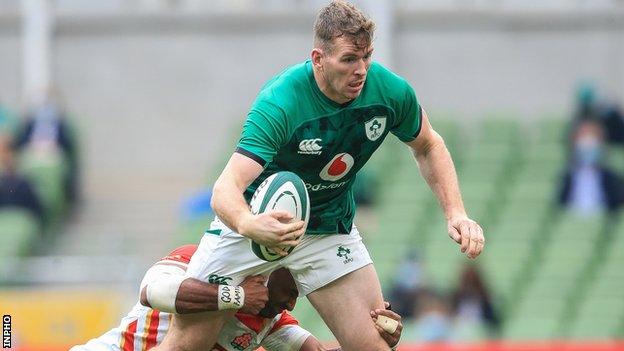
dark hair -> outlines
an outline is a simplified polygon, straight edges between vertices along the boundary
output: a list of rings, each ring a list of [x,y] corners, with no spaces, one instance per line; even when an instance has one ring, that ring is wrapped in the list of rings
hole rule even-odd
[[[352,4],[348,2],[339,0],[335,0],[320,10],[314,25],[314,34],[315,46],[319,47],[325,50],[331,51],[334,38],[346,36],[358,48],[363,49],[371,45],[375,28],[374,22],[366,15]]]

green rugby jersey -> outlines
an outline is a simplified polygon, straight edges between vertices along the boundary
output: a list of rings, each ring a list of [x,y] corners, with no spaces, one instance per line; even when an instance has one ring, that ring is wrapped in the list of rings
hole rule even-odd
[[[372,62],[362,92],[354,101],[341,105],[331,100],[321,92],[313,76],[312,65],[310,60],[287,69],[270,80],[261,90],[249,112],[236,151],[253,159],[264,167],[263,173],[245,190],[245,198],[249,201],[258,185],[271,174],[284,170],[294,172],[303,179],[309,192],[311,207],[307,234],[346,234],[350,232],[355,212],[355,205],[352,187],[357,173],[380,145],[390,131],[405,143],[412,140],[419,134],[422,119],[421,110],[413,90],[405,80],[379,64]]]

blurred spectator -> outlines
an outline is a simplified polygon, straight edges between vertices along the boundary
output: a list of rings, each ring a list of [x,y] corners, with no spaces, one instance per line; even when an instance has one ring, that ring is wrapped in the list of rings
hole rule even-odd
[[[31,212],[34,217],[43,225],[44,215],[41,203],[30,182],[24,177],[17,173],[14,156],[11,147],[10,139],[5,135],[0,135],[0,165],[1,169],[0,176],[0,206],[5,207],[17,207],[25,209]]]
[[[470,264],[465,266],[461,274],[459,285],[452,297],[452,305],[453,313],[455,318],[456,328],[464,328],[467,326],[473,326],[477,329],[484,324],[492,337],[499,333],[501,323],[500,318],[492,303],[491,298],[483,279],[480,273],[474,265]]]
[[[595,120],[602,126],[605,133],[605,141],[609,144],[617,144],[624,145],[624,119],[620,108],[615,104],[604,101],[600,101],[596,93],[596,89],[590,83],[584,83],[579,86],[577,93],[577,107],[571,133],[573,135],[578,125],[584,121],[591,120]]]
[[[28,149],[36,153],[45,155],[54,153],[60,151],[67,162],[67,170],[64,181],[64,192],[66,201],[71,205],[75,203],[78,198],[78,157],[76,145],[64,112],[57,102],[50,95],[43,102],[37,105],[26,117],[16,136],[14,146],[16,150],[20,151]]]
[[[412,251],[408,255],[400,264],[397,270],[390,295],[390,300],[394,310],[404,318],[408,318],[412,317],[414,312],[418,307],[419,296],[423,291],[425,282],[423,268],[417,253]]]
[[[182,208],[182,217],[183,221],[192,221],[203,220],[208,217],[212,217],[214,214],[211,204],[212,191],[211,188],[207,188],[196,193],[190,196],[183,201]]]
[[[452,327],[448,303],[444,297],[431,291],[423,291],[421,295],[421,300],[416,314],[418,319],[416,323],[417,333],[423,342],[436,342],[445,341],[449,339],[451,335]]]
[[[559,202],[561,206],[567,208],[584,215],[589,215],[602,212],[605,210],[614,211],[623,203],[623,188],[621,180],[613,171],[602,164],[604,149],[604,133],[600,124],[593,120],[585,120],[578,124],[572,136],[572,151],[568,168],[563,176],[559,193]]]

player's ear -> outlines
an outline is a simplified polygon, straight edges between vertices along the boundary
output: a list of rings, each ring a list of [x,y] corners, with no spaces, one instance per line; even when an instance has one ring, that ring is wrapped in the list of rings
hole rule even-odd
[[[140,294],[140,303],[144,306],[152,308],[147,298],[147,294],[146,289],[147,291],[147,286],[146,286],[142,288]]]
[[[323,50],[319,48],[314,48],[311,53],[311,61],[314,66],[318,69],[322,68],[322,64],[321,63],[323,56]]]

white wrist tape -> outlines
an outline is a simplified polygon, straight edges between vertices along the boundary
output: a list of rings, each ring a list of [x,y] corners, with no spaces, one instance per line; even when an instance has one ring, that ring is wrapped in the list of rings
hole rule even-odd
[[[382,315],[378,315],[377,318],[376,324],[380,326],[383,330],[390,334],[394,334],[396,331],[398,327],[398,321]]]
[[[243,287],[237,286],[219,285],[217,298],[218,302],[218,310],[239,309],[243,307],[244,303],[245,295]]]
[[[152,308],[163,312],[176,313],[175,303],[178,291],[181,284],[186,278],[184,275],[163,275],[157,280],[150,283],[147,287],[146,293],[148,301]]]

